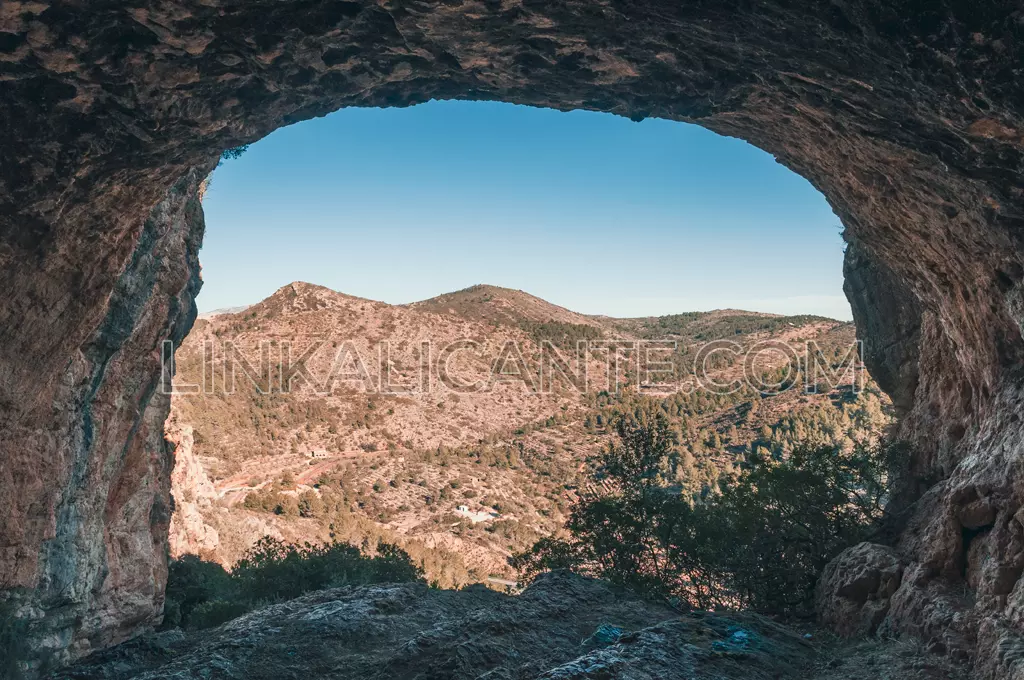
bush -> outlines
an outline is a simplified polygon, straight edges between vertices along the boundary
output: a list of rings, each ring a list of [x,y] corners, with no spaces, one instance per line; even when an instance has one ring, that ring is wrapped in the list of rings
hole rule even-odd
[[[246,602],[222,600],[218,599],[200,603],[192,612],[190,623],[193,628],[200,629],[215,627],[240,616],[253,608]]]
[[[226,160],[233,160],[241,157],[249,148],[249,144],[239,146],[227,149],[222,152],[221,161]]]
[[[193,627],[192,614],[195,608],[201,604],[219,597],[224,597],[232,588],[231,576],[222,566],[214,562],[207,562],[194,555],[186,555],[169,563],[167,585],[165,593],[165,606],[164,627],[177,627],[188,628]]]
[[[299,516],[305,518],[318,517],[324,514],[326,507],[319,494],[312,490],[307,490],[300,495],[297,502],[297,509]]]
[[[786,461],[757,460],[751,468],[709,505],[708,516],[715,521],[708,531],[719,532],[724,538],[710,545],[716,568],[724,574],[731,588],[754,608],[771,612],[800,614],[810,611],[817,577],[829,561],[846,548],[868,538],[878,530],[887,496],[883,460],[879,451],[860,450],[848,455],[827,447],[796,449]]]
[[[423,581],[422,569],[413,564],[408,554],[397,546],[379,541],[373,554],[365,554],[354,546],[338,543],[327,545],[292,545],[267,536],[256,543],[229,573],[216,563],[206,562],[195,556],[185,556],[170,565],[166,598],[164,627],[180,626],[189,630],[219,625],[262,604],[294,598],[313,590],[346,585]]]
[[[270,537],[263,537],[233,568],[232,576],[246,600],[255,602],[291,599],[309,591],[350,584],[415,581],[423,577],[405,552],[396,546],[380,542],[374,557],[364,556],[358,548],[347,544],[316,545],[307,543],[302,546],[284,543]]]
[[[568,539],[545,538],[509,561],[529,579],[544,570],[563,568],[609,580],[646,594],[678,599],[691,606],[704,609],[743,606],[768,613],[802,615],[810,612],[816,578],[827,562],[845,548],[869,537],[878,527],[886,497],[883,457],[879,451],[857,450],[850,454],[826,447],[799,449],[781,461],[756,456],[736,478],[723,482],[718,491],[693,499],[668,482],[675,477],[676,439],[665,418],[658,416],[651,422],[631,417],[616,423],[621,445],[611,447],[603,458],[603,472],[613,483],[615,493],[579,502],[566,524]]]

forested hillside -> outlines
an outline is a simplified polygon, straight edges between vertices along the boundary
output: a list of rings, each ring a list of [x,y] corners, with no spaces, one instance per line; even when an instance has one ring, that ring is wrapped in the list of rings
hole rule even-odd
[[[809,381],[806,357],[769,351],[751,358],[742,352],[767,340],[804,350],[810,340],[820,366],[837,369],[854,343],[854,326],[819,317],[784,317],[729,310],[637,319],[582,316],[521,292],[483,285],[403,307],[351,297],[310,284],[294,283],[248,309],[201,320],[178,353],[177,393],[169,431],[179,447],[172,546],[175,554],[196,553],[229,566],[265,533],[289,541],[375,543],[380,540],[403,547],[431,581],[446,587],[489,579],[516,580],[507,558],[543,537],[559,534],[574,505],[612,484],[600,471],[600,457],[614,439],[614,425],[622,416],[663,415],[679,442],[670,470],[679,493],[696,497],[717,493],[718,484],[754,457],[786,458],[799,444],[827,444],[847,450],[876,441],[889,422],[889,401],[865,375],[863,385],[826,383],[827,371]],[[544,381],[547,342],[571,363],[579,343],[590,343],[584,358],[588,379],[584,390],[567,379]],[[287,388],[260,364],[284,349],[307,358],[308,373]],[[658,361],[672,366],[652,381],[641,363],[620,347],[651,342]],[[718,388],[694,384],[695,361]],[[385,393],[381,384],[413,386],[403,394]],[[608,367],[616,356],[624,357],[612,383]],[[223,388],[232,365],[236,368],[233,393]],[[211,386],[218,388],[185,393],[185,386]],[[707,354],[708,342],[727,349]],[[423,383],[425,360],[434,362]],[[462,388],[479,380],[483,390]]]

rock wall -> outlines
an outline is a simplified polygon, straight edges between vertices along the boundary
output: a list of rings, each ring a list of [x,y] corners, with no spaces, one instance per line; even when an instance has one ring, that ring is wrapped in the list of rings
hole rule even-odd
[[[446,0],[136,0],[132,3],[6,2],[0,10],[0,269],[0,518],[0,585],[34,612],[38,655],[69,657],[129,635],[157,617],[164,561],[169,463],[159,432],[167,404],[155,391],[160,338],[180,336],[189,326],[201,217],[188,192],[224,149],[257,139],[278,127],[345,106],[409,105],[433,98],[487,99],[693,122],[753,142],[811,181],[827,196],[852,242],[849,293],[871,349],[869,357],[905,411],[902,434],[914,447],[907,528],[897,548],[904,576],[887,615],[892,626],[933,639],[936,648],[992,650],[990,669],[1012,670],[1024,624],[1016,595],[1022,564],[1020,509],[1024,504],[1020,419],[1024,309],[1024,93],[1021,7],[1016,0],[986,2],[845,0],[699,2],[695,0]]]
[[[31,643],[27,662],[36,669],[110,645],[160,620],[166,579],[167,534],[173,508],[168,485],[172,463],[171,450],[163,435],[169,406],[168,379],[160,370],[164,340],[181,341],[195,319],[194,297],[200,287],[198,256],[204,225],[201,207],[194,194],[201,174],[192,171],[170,189],[166,198],[151,211],[138,230],[135,249],[106,298],[96,301],[104,313],[101,322],[82,344],[70,352],[56,377],[40,374],[17,395],[23,404],[45,399],[49,421],[32,428],[10,419],[11,410],[5,411],[3,465],[0,471],[0,573],[9,603],[19,616],[28,620]],[[60,315],[53,309],[54,333],[60,330]],[[77,243],[79,250],[96,245]]]
[[[206,523],[201,511],[209,509],[217,498],[217,493],[195,452],[192,426],[179,423],[175,417],[172,404],[172,410],[165,425],[166,439],[173,452],[174,461],[170,482],[170,490],[174,503],[174,513],[171,518],[168,539],[169,554],[173,559],[185,555],[197,555],[212,561],[220,543],[219,531]]]

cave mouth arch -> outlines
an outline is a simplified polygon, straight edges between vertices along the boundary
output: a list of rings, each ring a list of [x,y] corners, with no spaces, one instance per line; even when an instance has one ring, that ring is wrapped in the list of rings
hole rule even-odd
[[[824,197],[807,182],[756,147],[691,124],[648,119],[638,124],[614,115],[587,111],[563,112],[491,102],[433,101],[412,107],[383,109],[350,108],[283,128],[223,159],[204,184],[203,205],[207,227],[202,250],[203,287],[196,301],[201,313],[250,305],[294,281],[308,281],[354,296],[395,304],[406,304],[484,283],[521,290],[576,312],[628,318],[717,309],[738,309],[787,315],[809,314],[849,321],[852,315],[842,288],[842,227]]]
[[[170,453],[160,434],[166,404],[154,394],[161,340],[182,337],[192,323],[203,217],[194,193],[223,150],[256,140],[280,126],[349,106],[399,106],[437,99],[478,99],[687,121],[752,142],[807,179],[826,195],[847,229],[846,285],[873,373],[904,413],[900,434],[915,447],[909,466],[919,494],[898,544],[906,576],[889,609],[894,626],[982,660],[993,673],[1013,670],[1006,640],[1020,639],[1013,596],[1022,542],[1009,521],[1024,502],[1019,487],[1020,421],[1010,416],[1020,402],[1024,276],[1020,227],[1024,224],[1020,12],[1016,3],[912,3],[897,8],[876,0],[822,3],[608,3],[370,2],[321,0],[267,3],[180,0],[131,7],[24,4],[2,17],[0,114],[9,123],[0,134],[0,275],[8,295],[0,305],[0,428],[4,435],[4,463],[0,473],[0,580],[6,593],[36,613],[32,648],[37,658],[68,659],[125,638],[159,617],[163,589]],[[966,577],[972,598],[959,601],[947,586]]]

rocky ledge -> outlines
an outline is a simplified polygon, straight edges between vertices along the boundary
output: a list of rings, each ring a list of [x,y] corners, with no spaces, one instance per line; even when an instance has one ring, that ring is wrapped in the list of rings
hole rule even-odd
[[[694,679],[776,680],[786,678],[830,680],[880,678],[960,680],[962,670],[939,657],[924,655],[912,645],[890,642],[837,648],[831,635],[793,630],[754,614],[680,613],[664,605],[640,600],[601,582],[558,572],[542,576],[519,596],[507,596],[476,585],[460,591],[435,590],[420,583],[353,587],[322,591],[252,612],[213,630],[189,634],[176,630],[146,636],[96,654],[52,677],[61,680],[181,679],[247,679],[322,678],[362,680],[412,678],[427,680],[539,678],[565,680],[622,678],[651,680]]]

